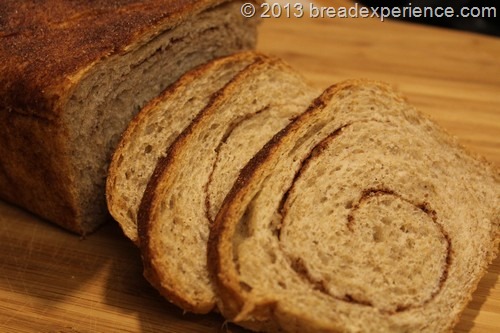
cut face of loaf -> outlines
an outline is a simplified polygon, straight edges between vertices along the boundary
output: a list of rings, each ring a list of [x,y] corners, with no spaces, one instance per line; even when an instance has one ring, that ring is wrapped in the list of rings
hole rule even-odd
[[[212,269],[220,301],[219,308],[228,319],[253,329],[277,332],[450,332],[486,269],[498,251],[500,215],[500,179],[498,170],[466,153],[444,132],[405,103],[403,99],[384,84],[366,81],[348,81],[327,89],[308,110],[275,137],[244,169],[218,214],[210,236],[208,266]]]
[[[106,193],[109,211],[122,228],[124,232],[134,243],[138,244],[137,225],[137,213],[144,191],[159,158],[165,154],[167,149],[184,128],[188,126],[195,116],[206,106],[213,94],[224,86],[238,73],[244,68],[264,56],[253,52],[244,52],[217,59],[188,72],[159,96],[146,105],[128,126],[114,154],[108,173]]]
[[[105,195],[105,180],[111,155],[128,123],[144,104],[156,96],[186,71],[213,58],[251,48],[255,45],[256,21],[241,17],[239,1],[142,1],[84,2],[74,7],[63,2],[45,0],[34,6],[15,7],[13,0],[1,4],[11,19],[0,23],[4,34],[0,48],[0,123],[3,129],[0,134],[0,197],[25,208],[72,231],[84,234],[91,231],[108,218]],[[26,13],[22,12],[24,7],[37,9]],[[42,27],[34,31],[30,25]]]
[[[316,90],[307,85],[301,76],[277,59],[263,58],[248,66],[215,95],[210,103],[179,136],[170,147],[166,157],[161,159],[147,187],[139,211],[138,221],[141,253],[143,257],[145,276],[166,298],[187,311],[201,313],[213,311],[216,296],[209,278],[206,263],[206,247],[210,226],[225,196],[235,181],[241,167],[277,132],[287,125],[291,119],[303,111],[317,94]]]

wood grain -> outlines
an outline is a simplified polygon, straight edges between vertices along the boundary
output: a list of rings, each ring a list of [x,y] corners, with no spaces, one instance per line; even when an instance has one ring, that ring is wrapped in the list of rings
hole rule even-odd
[[[315,85],[324,87],[344,79],[361,77],[384,80],[393,84],[407,96],[409,101],[457,137],[470,150],[480,154],[496,165],[500,165],[500,41],[496,38],[396,22],[381,22],[375,19],[281,19],[263,19],[258,48],[264,52],[277,55],[285,59]],[[159,297],[143,278],[140,256],[137,250],[121,233],[113,220],[85,239],[81,239],[6,203],[0,202],[0,332],[55,332],[59,333],[112,332],[245,332],[232,325],[226,325],[218,314],[201,316],[185,314]],[[493,262],[457,326],[455,332],[483,333],[500,331],[500,259]]]

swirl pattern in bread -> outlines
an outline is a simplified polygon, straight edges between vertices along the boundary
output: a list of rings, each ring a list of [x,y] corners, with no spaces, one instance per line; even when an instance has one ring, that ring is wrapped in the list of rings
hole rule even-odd
[[[221,312],[230,320],[252,329],[276,332],[441,332],[451,330],[489,263],[498,252],[499,228],[500,185],[498,170],[466,153],[449,135],[416,111],[386,84],[354,79],[329,87],[309,109],[270,141],[244,169],[217,216],[209,241],[209,265],[217,287]]]
[[[147,187],[139,209],[138,222],[141,252],[144,260],[146,278],[168,299],[187,311],[202,313],[214,310],[216,296],[207,270],[206,249],[210,225],[215,217],[226,194],[230,189],[240,170],[250,159],[275,134],[283,128],[296,116],[302,112],[317,95],[317,91],[306,82],[303,77],[277,58],[264,58],[248,66],[232,79],[177,138],[170,147],[166,156],[160,160]]]
[[[244,68],[264,55],[251,51],[239,53],[213,60],[190,71],[185,74],[161,94],[148,103],[129,124],[120,141],[114,153],[109,169],[106,186],[106,194],[108,209],[120,226],[127,237],[137,244],[139,240],[137,230],[137,216],[139,205],[148,182],[159,158],[165,155],[168,148],[180,133],[209,102],[213,94],[219,90]]]

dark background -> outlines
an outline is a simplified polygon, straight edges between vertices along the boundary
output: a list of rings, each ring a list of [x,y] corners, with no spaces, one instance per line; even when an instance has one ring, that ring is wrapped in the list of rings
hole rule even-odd
[[[412,7],[420,7],[429,6],[434,8],[438,6],[445,7],[454,7],[455,13],[459,13],[462,7],[496,7],[497,11],[496,18],[475,18],[471,17],[465,18],[428,18],[424,19],[420,18],[407,19],[403,18],[394,18],[398,20],[404,20],[455,29],[468,31],[495,36],[500,36],[500,14],[497,6],[498,0],[478,0],[476,1],[466,0],[393,0],[361,0],[362,4],[372,7],[401,7],[409,6],[410,2]]]

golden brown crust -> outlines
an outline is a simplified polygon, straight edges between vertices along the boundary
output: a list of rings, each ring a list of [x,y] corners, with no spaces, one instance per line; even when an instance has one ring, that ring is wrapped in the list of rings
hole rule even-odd
[[[23,1],[7,0],[0,3],[0,11],[4,20],[0,20],[0,61],[2,74],[0,78],[0,96],[3,105],[11,105],[13,111],[53,120],[51,112],[60,113],[60,108],[54,107],[91,65],[104,57],[129,51],[130,46],[136,47],[148,36],[153,36],[176,25],[188,15],[195,14],[203,9],[223,2],[225,0],[176,0],[144,1],[130,0],[106,1],[69,1],[61,0]]]
[[[52,221],[57,220],[62,227],[80,234],[86,233],[74,222],[78,214],[70,198],[71,191],[68,187],[69,181],[65,172],[68,168],[66,160],[59,158],[64,154],[65,144],[63,136],[53,135],[55,128],[61,127],[60,123],[8,112],[0,109],[0,122],[2,126],[0,133],[0,154],[1,158],[0,167],[0,198],[23,207],[31,206],[32,211],[39,212],[44,211],[43,217]],[[47,186],[37,186],[41,179]],[[43,200],[31,200],[34,198],[43,198]],[[23,166],[29,163],[29,169]],[[24,130],[29,127],[29,134]],[[27,156],[31,158],[26,162]],[[51,144],[45,144],[48,140]],[[27,192],[25,188],[31,189]]]

